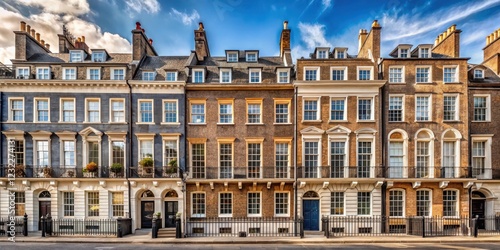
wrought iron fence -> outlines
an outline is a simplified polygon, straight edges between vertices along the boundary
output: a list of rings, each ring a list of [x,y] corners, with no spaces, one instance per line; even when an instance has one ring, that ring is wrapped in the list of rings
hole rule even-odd
[[[377,166],[339,166],[341,167],[333,166],[299,166],[297,170],[298,178],[383,178],[383,174],[384,168]]]
[[[191,178],[196,179],[262,179],[271,178],[292,179],[294,175],[292,167],[274,166],[255,166],[233,167],[225,167],[209,166],[207,167],[191,167],[191,173],[190,171]]]
[[[101,219],[97,220],[85,219],[52,219],[47,222],[50,228],[50,233],[55,236],[69,236],[74,235],[97,236],[118,236],[118,224],[116,219]]]
[[[268,218],[258,217],[234,218],[188,218],[186,222],[186,237],[237,237],[290,237],[301,236],[301,228],[302,220],[298,219],[273,217]]]
[[[476,224],[477,234],[480,235],[500,235],[500,216],[487,216],[485,217],[480,217],[476,218],[477,220]]]
[[[13,171],[9,170],[9,165],[0,165],[0,177],[8,177],[9,173],[15,175],[15,177],[24,178],[124,178],[124,173],[123,169],[112,168],[108,166],[99,166],[93,171],[88,171],[86,167],[74,166],[41,166],[19,165],[15,166]]]
[[[8,218],[0,218],[0,235],[3,235],[8,234],[9,230],[10,232],[13,226],[14,227],[15,235],[17,236],[25,234],[22,232],[26,231],[27,233],[27,225],[24,220],[24,218],[15,217],[13,221]],[[26,222],[27,220],[27,215],[26,217]],[[24,235],[27,236],[27,235],[28,234]]]

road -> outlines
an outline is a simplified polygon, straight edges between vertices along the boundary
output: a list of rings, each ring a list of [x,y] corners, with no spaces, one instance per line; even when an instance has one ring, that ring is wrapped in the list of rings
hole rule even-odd
[[[239,245],[229,244],[201,245],[191,244],[187,245],[171,244],[100,244],[92,243],[88,244],[72,243],[22,243],[0,242],[0,249],[5,250],[16,250],[20,249],[27,250],[37,250],[48,249],[52,250],[56,249],[65,250],[69,249],[74,250],[87,249],[96,250],[114,250],[129,249],[133,250],[146,249],[187,249],[191,250],[200,249],[214,250],[223,249],[248,250],[262,249],[263,250],[315,249],[410,249],[414,250],[421,249],[447,249],[464,250],[475,249],[479,250],[484,249],[500,249],[500,244],[496,243],[462,243],[458,244],[451,243],[433,244],[425,243],[384,243],[362,244],[340,244],[318,245],[307,244],[297,245],[276,245],[272,244],[258,245]]]

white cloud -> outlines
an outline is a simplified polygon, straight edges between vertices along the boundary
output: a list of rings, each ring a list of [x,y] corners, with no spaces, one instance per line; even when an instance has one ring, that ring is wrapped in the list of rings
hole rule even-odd
[[[389,12],[384,14],[381,22],[384,29],[383,40],[394,40],[426,33],[430,31],[434,31],[442,26],[461,19],[493,6],[500,4],[500,0],[492,0],[490,1],[477,1],[469,2],[464,5],[454,6],[449,6],[428,14],[428,11],[409,11],[405,9],[394,8]],[[423,14],[417,14],[414,12],[425,13]]]
[[[200,16],[196,10],[193,10],[191,14],[186,13],[182,12],[179,11],[174,8],[172,8],[170,14],[172,16],[181,20],[184,25],[190,25],[200,19]]]
[[[11,64],[10,59],[14,58],[15,49],[14,44],[14,36],[13,31],[19,30],[19,22],[24,21],[39,33],[41,34],[41,38],[47,43],[51,45],[51,52],[58,52],[58,34],[62,34],[62,25],[66,25],[68,29],[75,37],[86,36],[86,42],[90,48],[104,48],[110,52],[130,52],[131,46],[129,42],[124,38],[116,34],[112,34],[108,32],[103,32],[99,26],[94,23],[84,20],[79,17],[72,14],[53,13],[45,12],[38,14],[31,14],[25,15],[0,7],[0,21],[2,24],[0,27],[0,54],[0,62],[7,64]],[[30,10],[28,13],[38,13],[38,12]],[[29,6],[29,8],[39,8]]]
[[[150,14],[158,13],[160,10],[160,3],[156,0],[127,0],[125,1],[127,8],[128,12],[129,10],[129,15],[134,16],[134,12],[138,14],[144,11],[147,13],[152,13]]]
[[[325,35],[325,26],[321,24],[311,24],[299,22],[298,26],[301,38],[304,45],[298,45],[292,48],[292,54],[294,58],[309,57],[309,54],[313,52],[316,47],[332,47],[331,43],[326,40]]]
[[[325,10],[331,7],[332,5],[332,1],[330,0],[322,0],[323,11],[324,10]]]
[[[90,12],[89,3],[85,0],[17,0],[22,4],[28,6],[36,7],[40,7],[45,12],[59,14],[63,14],[81,15]]]

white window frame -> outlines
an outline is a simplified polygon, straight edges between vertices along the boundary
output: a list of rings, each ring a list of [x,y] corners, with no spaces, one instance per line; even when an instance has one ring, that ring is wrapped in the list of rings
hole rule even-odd
[[[218,192],[218,216],[221,217],[233,217],[234,211],[234,196],[233,192],[229,191]],[[231,213],[225,213],[223,214],[221,210],[221,195],[223,194],[230,194],[231,198]]]
[[[405,95],[403,94],[390,94],[388,100],[388,111],[387,115],[388,119],[388,122],[404,122],[405,120]],[[390,107],[391,105],[390,98],[392,97],[401,97],[402,101],[402,105],[401,110],[402,111],[401,116],[401,120],[399,121],[393,121],[389,120],[389,112],[391,111]]]
[[[333,70],[336,70],[343,71],[343,79],[341,80],[348,80],[348,67],[346,66],[333,66],[335,67],[330,67],[330,80],[335,81],[340,81],[338,80],[334,80],[333,77]]]
[[[101,78],[101,68],[94,67],[90,67],[88,68],[87,69],[87,80],[100,80]],[[91,76],[91,70],[97,70],[98,72],[98,79],[92,79]]]
[[[234,142],[235,138],[224,138],[220,139],[217,139],[217,153],[218,171],[217,175],[218,179],[232,179],[234,176],[234,172],[235,164],[234,166],[235,159]],[[230,161],[231,168],[230,173],[230,177],[225,177],[224,175],[224,178],[221,177],[222,175],[221,171],[223,166],[222,167],[221,160],[221,144],[230,144],[231,146],[231,163]],[[225,169],[228,166],[224,166]]]
[[[33,99],[33,121],[39,123],[50,123],[50,98],[48,97],[36,97],[34,98]],[[38,101],[46,101],[47,103],[47,121],[42,121],[38,120],[39,116],[38,118]]]
[[[443,190],[443,200],[442,198],[443,204],[443,217],[446,218],[458,218],[460,215],[460,192],[458,189],[452,188],[447,188]],[[447,216],[444,215],[445,209],[444,191],[452,191],[456,192],[455,209],[455,215]]]
[[[142,73],[142,81],[155,81],[156,76],[156,72],[152,71],[145,71],[143,72]],[[150,78],[151,77],[153,78]]]
[[[60,143],[60,161],[62,166],[67,167],[76,167],[77,163],[77,146],[76,139],[73,137],[65,137],[61,135],[59,139]],[[65,152],[66,153],[67,152],[65,149],[65,143],[68,142],[72,142],[74,147],[72,153],[73,151],[73,164],[70,164],[66,162]],[[101,165],[97,162],[96,164],[99,166]]]
[[[317,49],[316,54],[316,59],[328,59],[329,57],[329,49]],[[322,53],[324,53],[324,58],[322,55],[321,57]]]
[[[77,80],[77,68],[75,67],[63,67],[63,80]],[[70,70],[74,70],[74,77],[68,77],[68,71]]]
[[[335,58],[338,59],[346,59],[347,57],[347,51],[344,49],[337,49],[339,50],[335,50]],[[342,53],[343,57],[339,57],[339,53]]]
[[[350,130],[342,126],[337,126],[337,128],[335,129],[331,129],[327,131],[328,135],[328,146],[327,144],[328,150],[328,154],[327,152],[328,158],[328,164],[332,169],[332,173],[333,173],[332,158],[332,142],[343,142],[344,144],[344,158],[343,171],[344,175],[343,178],[348,178],[349,174],[349,168],[350,156],[349,158],[350,152],[349,154],[350,143],[349,136],[351,132]]]
[[[102,112],[101,109],[101,99],[99,98],[85,98],[85,119],[84,123],[101,123]],[[89,103],[93,101],[97,101],[99,106],[98,113],[98,120],[96,121],[90,121],[89,112]]]
[[[105,54],[103,51],[94,51],[91,56],[92,58],[92,62],[102,62],[106,61]],[[103,58],[98,58],[97,54],[101,56],[98,56]],[[102,60],[97,60],[100,59]]]
[[[273,205],[274,203],[274,216],[277,217],[289,217],[290,215],[290,201],[291,197],[290,196],[290,192],[288,191],[275,191],[273,197],[274,195]],[[287,201],[288,199],[287,206],[287,212],[286,214],[282,213],[278,214],[276,212],[276,194],[278,194],[279,193],[286,193],[287,195]]]
[[[346,121],[347,121],[347,110],[348,112],[347,105],[347,99],[349,99],[345,96],[331,96],[329,102],[329,122]],[[334,101],[335,100],[341,100],[344,102],[343,117],[341,120],[336,120],[332,119],[332,101]]]
[[[220,78],[219,81],[221,83],[232,83],[232,69],[230,68],[221,68],[219,71]],[[223,73],[227,73],[229,74],[229,78],[227,82],[225,81],[224,81],[223,77]]]
[[[246,144],[246,158],[247,174],[247,178],[252,179],[262,179],[263,177],[263,154],[264,156],[263,144],[264,138],[253,138],[251,139],[247,138],[246,140],[245,138]],[[260,145],[259,146],[259,153],[260,151],[259,158],[259,166],[250,166],[250,153],[249,155],[250,144]],[[258,177],[251,176],[250,169],[251,168],[259,168]],[[252,174],[256,174],[258,173],[254,173]]]
[[[491,98],[490,94],[474,94],[473,97],[473,106],[472,104],[473,113],[472,122],[491,122]],[[475,113],[474,98],[477,97],[486,98],[486,107],[485,120],[475,120]]]
[[[190,99],[189,102],[189,124],[192,125],[205,125],[207,121],[207,110],[206,99]],[[203,116],[203,122],[197,122],[193,121],[193,114],[192,105],[203,105],[203,109],[204,113],[202,115],[201,113],[197,115]]]
[[[316,81],[320,80],[320,68],[318,65],[317,67],[311,66],[307,66],[303,68],[303,80],[306,81]],[[310,80],[306,80],[306,73],[309,69],[310,70],[316,71],[316,79]]]
[[[124,98],[110,98],[109,101],[109,123],[126,123],[126,103]],[[115,102],[119,102],[123,103],[123,111],[122,109],[123,115],[123,121],[114,121],[114,113],[118,111],[113,109],[113,103]]]
[[[261,68],[249,68],[249,80],[248,78],[249,83],[262,83],[262,72]],[[256,72],[258,73],[259,81],[252,81],[252,73],[256,73]]]
[[[405,66],[397,65],[393,65],[395,66],[389,66],[389,70],[388,73],[389,75],[388,82],[392,84],[405,84]],[[391,69],[401,69],[401,82],[397,82],[391,81]]]
[[[357,207],[356,215],[362,217],[367,216],[371,216],[373,213],[373,195],[371,191],[367,191],[359,190],[357,191],[356,200],[356,205],[357,203],[356,209]],[[370,204],[369,205],[369,213],[367,214],[359,214],[359,208],[360,210],[359,203],[359,194],[362,193],[369,193]]]
[[[110,205],[109,212],[110,212],[109,216],[113,218],[122,217],[126,216],[125,215],[125,193],[123,192],[109,192],[110,194],[110,199],[109,203]],[[121,194],[122,196],[122,203],[113,203],[113,199],[115,194]],[[122,209],[118,209],[121,206]],[[118,208],[115,210],[115,208],[116,207]],[[116,211],[117,213],[116,215],[115,212]],[[118,213],[118,212],[122,212],[120,213]]]
[[[126,73],[127,75],[126,68],[124,67],[112,67],[111,69],[110,67],[110,72],[111,72],[110,76],[110,80],[125,80],[126,78]],[[118,70],[123,70],[123,79],[117,79],[115,76],[115,71],[117,71]]]
[[[459,77],[459,66],[457,65],[444,65],[443,68],[443,82],[444,84],[451,83],[458,83],[460,82]],[[445,81],[445,69],[450,69],[448,68],[453,68],[455,69],[454,78],[455,81]]]
[[[302,123],[307,122],[321,122],[321,97],[302,97],[302,107],[305,107],[305,102],[308,101],[316,101],[316,119],[314,120],[305,120],[305,108],[302,108]]]
[[[428,206],[429,211],[429,215],[423,217],[429,218],[432,217],[433,199],[433,193],[431,189],[425,188],[421,188],[423,189],[417,189],[415,192],[415,200],[416,198],[415,204],[417,209],[416,210],[416,215],[419,216],[418,213],[418,194],[417,196],[418,191],[428,191],[429,193],[429,208]]]
[[[246,125],[263,125],[263,99],[261,98],[246,98]],[[250,115],[255,115],[249,113],[249,105],[258,105],[260,109],[259,118],[259,122],[251,122],[250,119]]]
[[[357,96],[357,121],[360,122],[371,122],[375,121],[375,106],[374,97],[372,96]],[[370,102],[370,119],[360,119],[359,114],[360,109],[359,102],[361,100],[369,100]]]
[[[238,52],[228,52],[226,58],[227,56],[226,60],[228,63],[233,62],[238,62],[239,57]],[[235,57],[235,58],[232,57],[236,56]],[[236,60],[233,60],[234,59]]]
[[[403,48],[399,47],[401,48],[398,48],[398,58],[409,58],[411,55],[410,56],[411,51],[410,53],[410,48],[405,47]],[[403,57],[403,50],[407,51],[406,52],[404,55],[406,56]]]
[[[289,178],[290,177],[291,157],[291,149],[292,139],[290,138],[276,138],[275,136],[274,141],[274,159],[275,167],[279,167],[277,163],[276,165],[278,153],[277,155],[277,148],[278,150],[277,144],[287,144],[287,162],[286,166],[279,166],[280,167],[284,167],[288,168],[286,170],[285,178]],[[275,168],[275,177],[277,177],[278,173],[277,169]],[[284,154],[279,154],[282,155]]]
[[[492,144],[492,140],[493,134],[471,134],[471,149],[474,142],[483,142],[485,143],[484,154],[484,173],[476,175],[476,178],[481,179],[491,179],[492,177],[492,152],[491,148]],[[472,151],[471,154],[471,167],[473,167],[473,163],[474,155]]]
[[[414,144],[414,155],[415,177],[418,178],[425,178],[423,177],[417,177],[418,157],[418,142],[427,142],[428,144],[428,156],[429,154],[428,164],[427,168],[428,176],[427,178],[433,178],[434,176],[434,160],[435,156],[434,143],[434,138],[435,140],[434,134],[431,130],[427,129],[420,129],[415,133]],[[429,138],[418,138],[419,133],[427,133],[429,136]]]
[[[29,79],[31,74],[30,69],[30,67],[17,67],[16,70],[16,78],[19,79]],[[27,73],[27,74],[24,73],[28,72]]]
[[[258,62],[258,53],[256,52],[246,52],[246,62]],[[255,56],[255,60],[251,60],[250,56],[248,55],[253,55]]]
[[[137,104],[137,124],[153,124],[155,123],[155,119],[154,114],[155,116],[154,109],[154,99],[138,99]],[[141,103],[145,103],[147,102],[151,103],[151,107],[152,107],[151,111],[152,117],[151,122],[148,121],[144,122],[142,120],[142,116],[143,112],[141,110]]]
[[[179,110],[178,99],[163,99],[162,102],[162,120],[161,124],[164,125],[180,125],[179,118]],[[165,104],[167,103],[175,103],[175,107],[176,109],[175,113],[176,117],[175,118],[175,122],[167,122],[166,119],[166,115]]]
[[[484,70],[480,69],[474,69],[473,76],[474,79],[484,79]],[[481,77],[477,77],[477,73],[476,75],[477,72],[481,72]]]
[[[306,142],[313,142],[317,143],[318,151],[318,156],[316,165],[316,178],[319,178],[321,173],[320,169],[322,158],[322,144],[321,135],[302,135],[302,161],[302,165],[304,169],[303,171],[305,171],[305,165],[306,167],[305,161],[306,157],[304,156],[306,155],[305,151],[305,146]],[[311,179],[311,176],[307,177]]]
[[[415,82],[416,84],[423,83],[423,84],[427,83],[431,83],[433,82],[432,75],[432,66],[430,65],[417,65],[415,69]],[[418,81],[417,72],[419,68],[427,68],[428,70],[428,81],[426,82]]]
[[[390,131],[388,135],[387,142],[387,156],[388,162],[387,164],[389,168],[388,173],[387,173],[389,178],[399,178],[391,175],[392,172],[391,169],[397,167],[401,167],[402,174],[401,178],[407,178],[408,176],[408,168],[405,166],[408,166],[408,144],[409,138],[405,130],[399,129],[395,129],[391,131]],[[391,153],[390,151],[392,142],[396,142],[403,143],[403,159],[402,166],[391,166],[390,162],[391,158]],[[397,133],[401,134],[402,138],[395,139],[391,139],[392,134],[395,134],[393,133]]]
[[[83,62],[84,60],[84,54],[83,50],[70,50],[69,53],[69,61],[72,62]],[[80,60],[74,60],[73,55],[77,55],[79,54],[80,56]]]
[[[447,171],[451,171],[450,167],[453,167],[453,170],[454,176],[450,177],[443,177],[446,178],[452,178],[459,177],[460,173],[459,169],[460,165],[461,152],[461,148],[460,144],[462,137],[459,131],[455,129],[451,128],[448,129],[444,131],[443,130],[441,141],[441,166],[446,169],[443,170]],[[453,162],[454,160],[454,166],[448,166],[445,162],[445,143],[448,142],[453,142],[454,144],[453,153],[454,157]],[[453,132],[454,136],[453,138],[446,138],[445,136],[449,131]]]
[[[100,215],[100,194],[99,190],[92,190],[94,191],[89,191],[85,192],[85,197],[86,217],[99,217]],[[91,193],[97,194],[97,204],[93,204],[93,205],[97,205],[97,215],[90,215],[91,211],[90,202],[90,197],[89,197]]]
[[[9,110],[8,115],[8,121],[12,123],[23,123],[25,122],[26,114],[26,109],[24,97],[9,97],[8,100],[8,106]],[[22,119],[20,120],[14,120],[14,111],[18,111],[20,111],[16,109],[16,110],[13,109],[13,101],[21,101],[22,103]]]
[[[415,119],[414,117],[415,122],[431,122],[433,121],[432,117],[433,113],[433,107],[432,94],[415,94]],[[428,97],[428,109],[427,114],[428,112],[428,120],[417,120],[417,100],[418,98],[416,97]]]
[[[247,217],[261,217],[262,215],[262,192],[260,191],[250,191],[248,192],[247,193]],[[250,209],[249,204],[250,206],[249,199],[249,195],[251,194],[259,194],[259,201],[257,204],[259,207],[259,213],[257,214],[253,213],[249,213]]]
[[[356,76],[357,78],[355,79],[360,80],[360,71],[363,70],[369,70],[370,72],[370,78],[367,80],[374,80],[374,67],[372,66],[357,66]]]
[[[346,192],[344,191],[332,190],[330,193],[330,211],[329,215],[332,216],[345,216],[346,214]],[[342,214],[333,214],[332,211],[332,201],[333,197],[332,194],[334,193],[342,193],[342,202],[343,204],[342,211],[343,209]]]
[[[76,121],[76,110],[77,112],[76,105],[76,99],[74,98],[60,98],[60,105],[59,122],[62,123],[75,123]],[[73,120],[71,121],[65,121],[64,118],[64,110],[65,112],[63,105],[65,101],[72,101],[73,103]]]
[[[291,124],[290,119],[291,98],[274,98],[274,120],[273,124],[275,125],[282,124]],[[288,110],[287,114],[286,112],[287,118],[286,122],[277,122],[277,118],[278,112],[277,114],[276,109],[277,105],[287,105],[287,112]],[[283,113],[279,113],[280,115]]]
[[[373,134],[362,134],[358,133],[356,139],[356,165],[360,165],[358,163],[361,155],[359,151],[360,147],[360,143],[365,142],[370,142],[370,151],[371,149],[370,158],[370,166],[358,166],[358,168],[361,167],[369,167],[369,176],[368,178],[372,178],[376,175],[375,174],[374,168],[376,159],[375,156],[376,152],[375,137]],[[358,175],[358,178],[366,178],[368,177],[359,177]]]
[[[126,134],[124,133],[110,134],[108,132],[108,145],[109,159],[109,166],[111,166],[115,163],[120,163],[118,162],[114,162],[113,153],[113,143],[118,142],[123,143],[123,163],[122,168],[123,166],[122,174],[124,174],[126,170],[127,158],[127,148],[125,138]]]
[[[141,143],[144,141],[150,141],[152,145],[151,152],[151,159],[153,160],[153,164],[152,168],[154,169],[156,165],[155,162],[155,144],[154,140],[155,134],[136,134],[137,140],[137,151],[138,149],[137,156],[139,161],[140,161],[148,156],[144,156],[144,158],[141,153],[142,149],[142,147]]]
[[[176,82],[178,79],[178,72],[176,71],[166,71],[165,74],[165,81],[170,82]],[[174,75],[174,79],[173,80],[169,80],[168,77],[169,74],[173,74]]]
[[[421,46],[419,49],[419,58],[431,58],[431,48],[425,47],[422,48]],[[424,56],[423,50],[427,50],[427,54],[426,55],[428,56]]]
[[[443,94],[443,121],[448,122],[454,122],[459,121],[460,113],[460,105],[459,94]],[[453,119],[451,120],[446,120],[444,114],[444,98],[446,97],[455,97],[455,114]]]
[[[207,194],[204,192],[197,191],[191,193],[191,217],[202,218],[206,217],[207,209]],[[201,214],[195,214],[194,211],[194,205],[195,205],[193,201],[194,199],[194,195],[197,194],[203,194],[204,198],[203,209],[205,213]],[[218,208],[217,210],[219,210]]]
[[[50,80],[51,78],[51,68],[49,67],[37,67],[36,70],[36,79],[41,80]],[[47,77],[45,77],[45,73],[40,74],[40,71],[45,71],[43,70],[47,70],[48,74],[47,72]],[[40,79],[40,75],[43,75],[42,79],[41,77]]]
[[[290,69],[288,68],[281,68],[277,69],[277,83],[290,83]],[[287,80],[285,82],[281,81],[280,77],[280,73],[286,73],[287,75]]]
[[[235,117],[234,112],[234,98],[217,98],[218,103],[217,107],[218,113],[218,120],[217,125],[234,125],[234,121]],[[231,107],[231,113],[221,113],[220,111],[221,105],[230,105]],[[230,122],[222,122],[221,117],[221,115],[230,115]]]
[[[204,83],[205,81],[205,70],[203,69],[192,69],[192,83]],[[198,81],[196,81],[196,73],[198,73],[201,72],[201,78],[202,78],[200,82]]]
[[[74,191],[62,191],[61,194],[62,201],[61,203],[62,207],[61,211],[64,218],[71,218],[75,216],[76,209],[75,208],[76,204],[75,203],[75,195]],[[72,199],[73,203],[72,204],[68,203],[68,204],[66,203],[65,194],[66,193],[72,193]],[[74,208],[72,210],[73,215],[66,215],[66,206]],[[71,213],[71,210],[68,210],[68,213]]]
[[[160,134],[162,137],[162,158],[163,166],[169,166],[169,162],[167,162],[165,161],[166,157],[166,151],[165,149],[167,140],[168,141],[173,141],[175,142],[176,150],[177,150],[176,155],[177,167],[179,167],[180,163],[179,159],[180,155],[179,148],[180,150],[179,135],[175,134]]]
[[[390,218],[404,218],[406,214],[406,190],[401,188],[394,188],[389,190],[388,199],[388,204],[389,209],[388,214]],[[400,216],[390,216],[391,212],[390,210],[392,206],[391,205],[391,191],[398,191],[402,192],[402,211],[402,215]]]

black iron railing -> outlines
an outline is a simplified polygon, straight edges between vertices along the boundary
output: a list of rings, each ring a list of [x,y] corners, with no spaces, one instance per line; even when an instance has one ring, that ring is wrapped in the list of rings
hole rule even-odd
[[[124,178],[124,172],[123,168],[119,169],[106,166],[99,166],[93,171],[88,171],[86,167],[76,166],[40,166],[18,165],[13,168],[13,170],[8,170],[11,168],[7,165],[2,165],[0,168],[0,177],[8,177],[9,174],[13,174],[19,178]]]
[[[0,235],[17,236],[18,236],[22,235],[27,236],[27,222],[28,216],[26,215],[23,217],[15,217],[12,221],[11,218],[0,218]]]
[[[471,167],[459,167],[451,166],[453,167],[441,166],[434,167],[424,166],[387,166],[385,169],[384,174],[386,178],[396,179],[399,178],[472,178],[472,172],[473,172]]]
[[[51,234],[54,236],[68,236],[75,235],[98,236],[118,236],[118,224],[116,219],[100,219],[96,220],[88,219],[52,219],[48,222],[51,226]]]
[[[302,220],[299,219],[274,217],[270,218],[257,217],[235,218],[188,218],[186,224],[186,236],[189,237],[266,237],[293,237],[301,235],[300,231]]]
[[[282,179],[292,179],[294,175],[293,167],[269,166],[256,166],[234,167],[216,167],[210,166],[208,167],[191,167],[190,178],[195,179],[273,179],[277,178]]]
[[[340,167],[324,166],[313,166],[315,167],[307,166],[299,166],[297,170],[298,174],[298,178],[383,178],[383,167],[373,166],[344,166]]]
[[[133,166],[135,167],[130,167],[129,172],[131,178],[180,178],[179,168],[177,167],[168,166],[154,167],[149,167]]]

